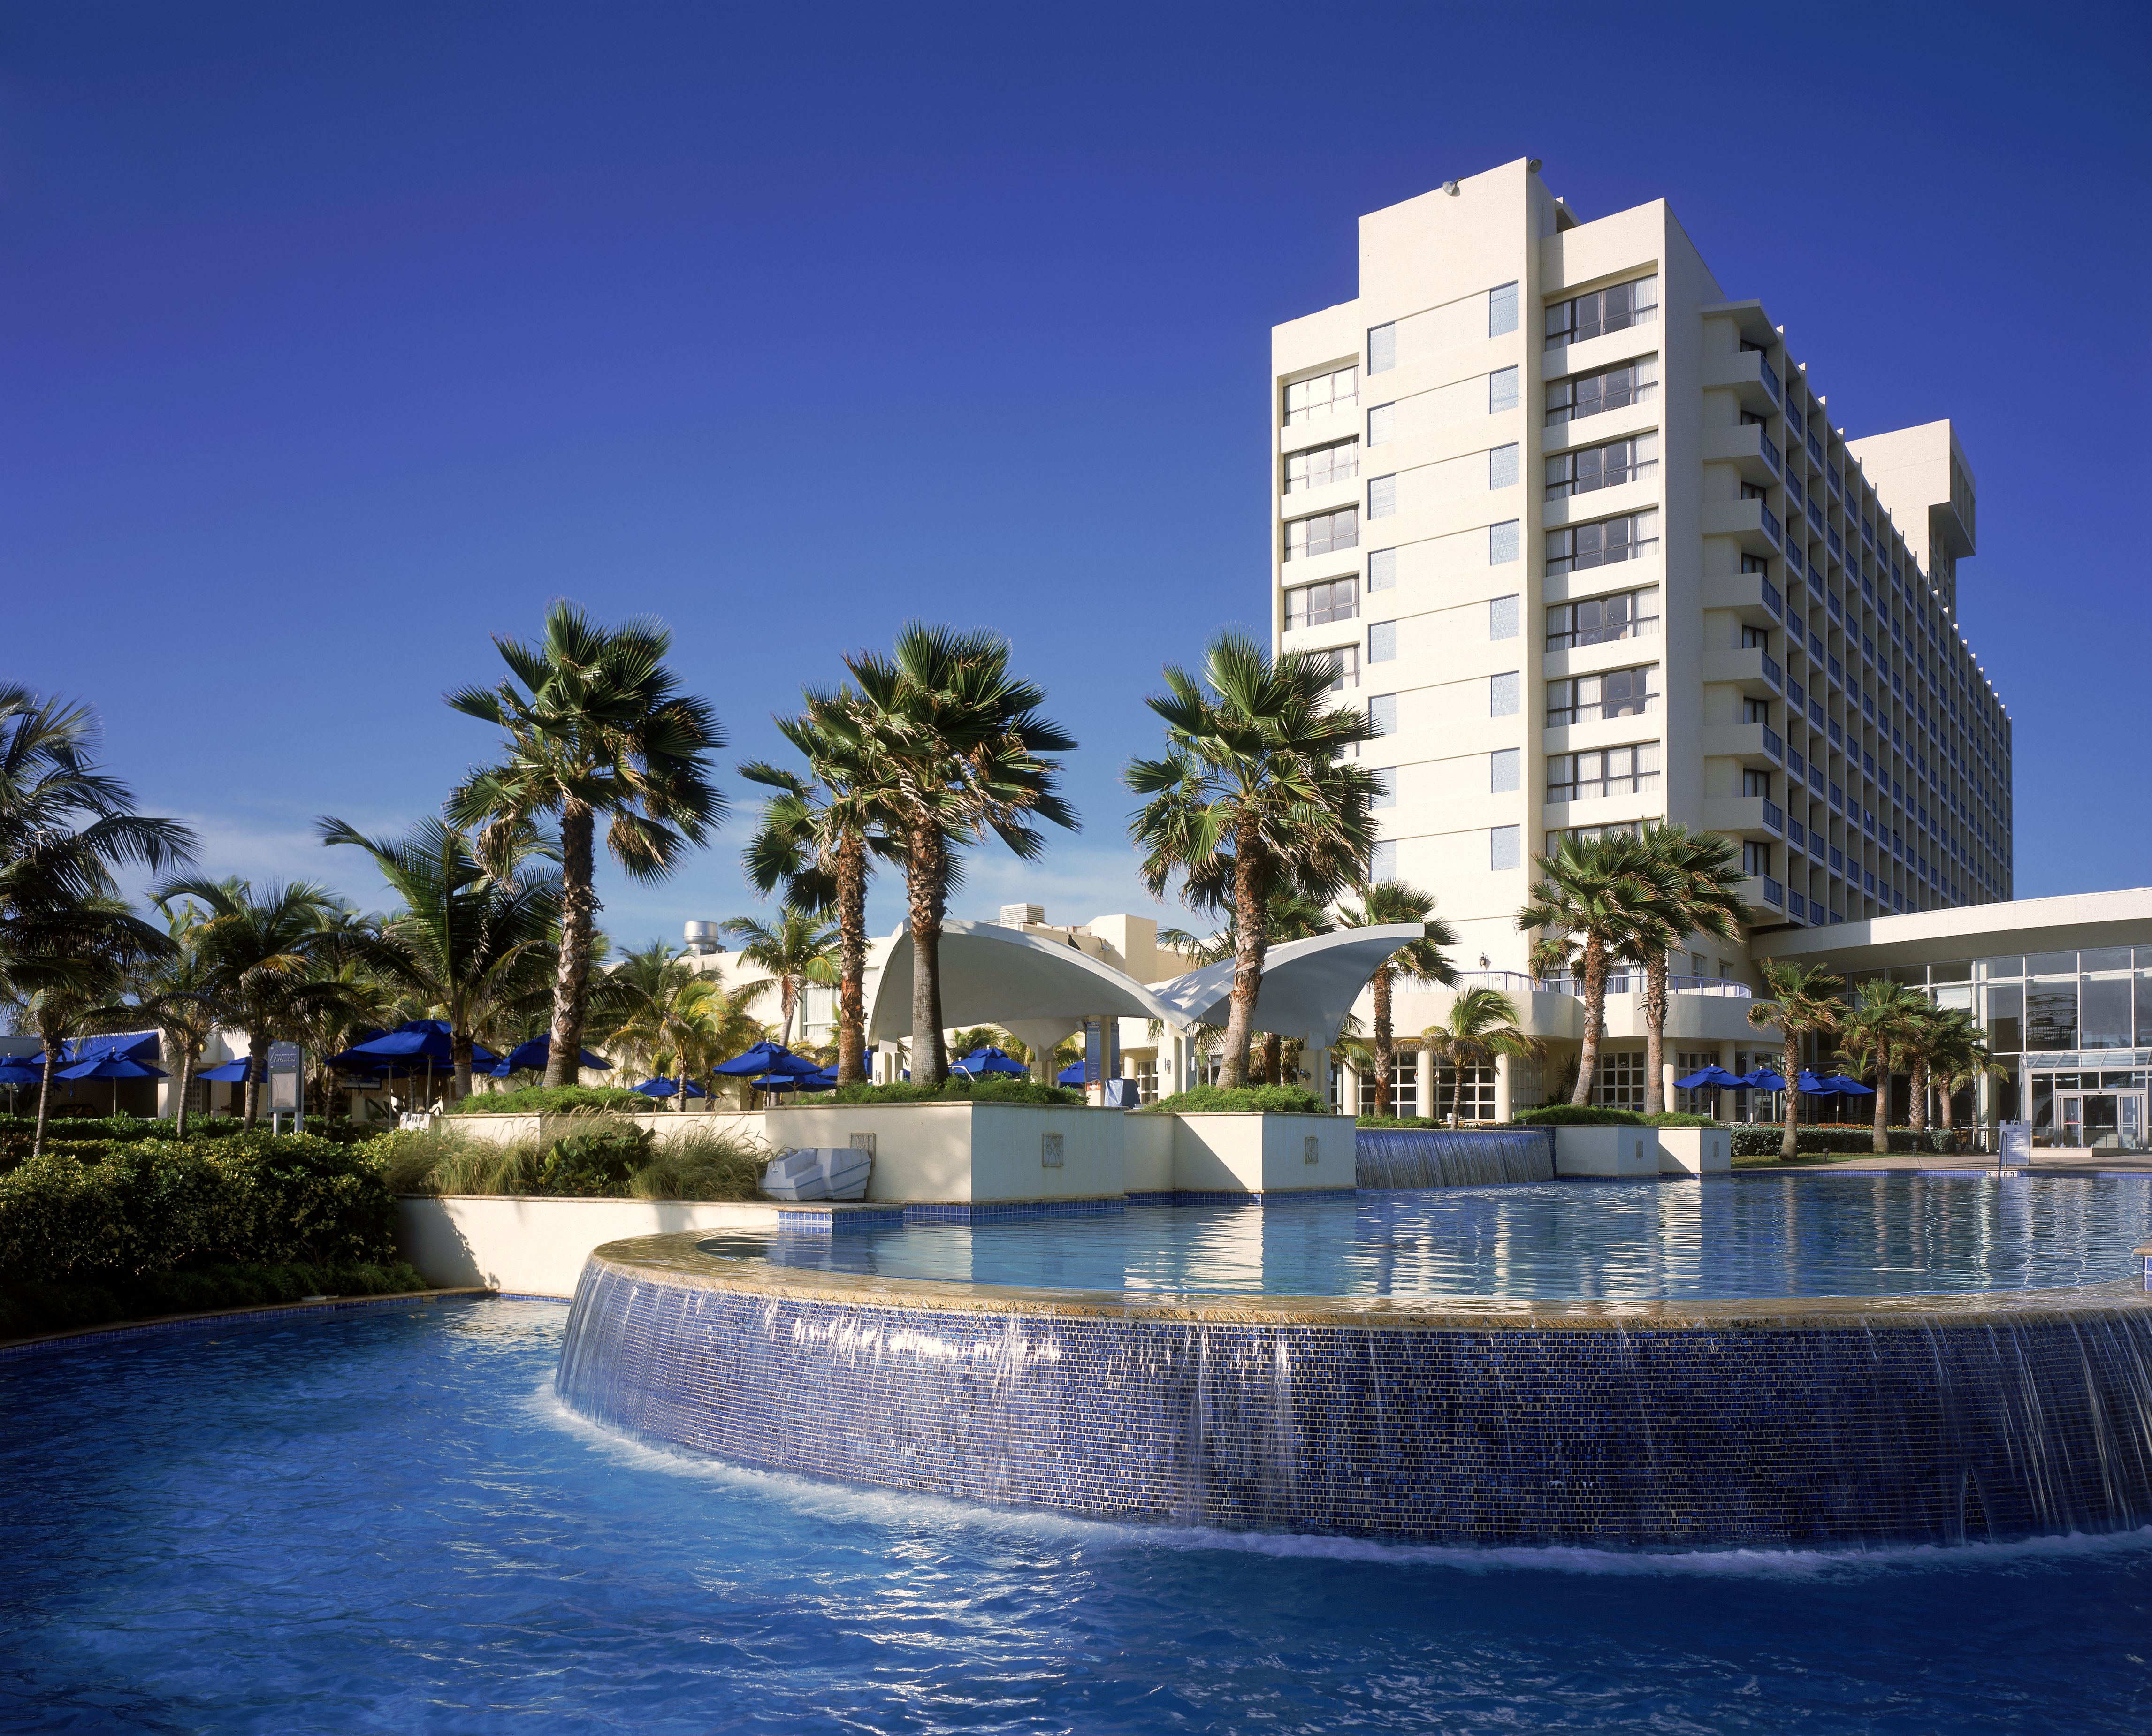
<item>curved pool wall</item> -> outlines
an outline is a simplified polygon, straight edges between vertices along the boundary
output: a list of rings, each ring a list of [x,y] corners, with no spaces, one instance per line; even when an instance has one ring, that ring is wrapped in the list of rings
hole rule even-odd
[[[1393,1190],[1553,1180],[1556,1174],[1555,1136],[1552,1129],[1361,1129],[1355,1135],[1356,1185],[1361,1190]]]
[[[776,1470],[947,1496],[1113,1517],[1454,1544],[1810,1547],[1972,1541],[2130,1529],[2152,1521],[2152,1301],[2132,1284],[1884,1302],[1354,1304],[1251,1297],[1221,1307],[812,1272],[704,1252],[693,1234],[612,1243],[591,1256],[574,1302],[556,1384],[569,1407],[631,1435]]]

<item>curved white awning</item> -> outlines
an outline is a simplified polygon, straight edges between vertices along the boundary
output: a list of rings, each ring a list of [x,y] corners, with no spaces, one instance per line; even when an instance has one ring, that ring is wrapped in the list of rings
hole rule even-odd
[[[992,1023],[1006,1027],[1030,1022],[1054,1023],[1065,1033],[1089,1017],[1125,1015],[1179,1025],[1186,1020],[1152,991],[1124,972],[1071,946],[991,922],[945,921],[939,948],[942,1016],[948,1028]],[[878,975],[869,987],[867,1029],[870,1042],[911,1033],[912,947],[908,928],[897,931],[882,951]]]
[[[1270,948],[1256,1005],[1255,1024],[1261,1030],[1293,1038],[1306,1035],[1326,1044],[1333,1041],[1346,1015],[1380,964],[1399,948],[1425,937],[1420,924],[1394,924],[1344,929]],[[1155,987],[1155,996],[1171,1008],[1174,1024],[1225,1023],[1236,965],[1228,958]]]

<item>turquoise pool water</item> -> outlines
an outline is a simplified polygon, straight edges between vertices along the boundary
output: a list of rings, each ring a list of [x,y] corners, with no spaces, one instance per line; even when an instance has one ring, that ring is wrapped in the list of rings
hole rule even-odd
[[[216,1326],[0,1363],[0,1461],[9,1520],[0,1536],[0,1728],[13,1730],[256,1733],[940,1732],[2141,1732],[2152,1723],[2152,1534],[2009,1548],[1628,1557],[1575,1551],[1459,1551],[1109,1525],[838,1489],[635,1449],[563,1414],[550,1395],[565,1306],[500,1300]]]
[[[1646,1299],[1821,1296],[1865,1297],[2078,1285],[2129,1278],[2134,1250],[2152,1230],[2152,1176],[2012,1178],[1896,1174],[1738,1176],[1693,1181],[1570,1182],[1289,1199],[1255,1206],[1134,1207],[1119,1215],[961,1225],[920,1225],[841,1236],[715,1236],[703,1246],[799,1266],[909,1278],[1159,1294],[1263,1293],[1297,1296]]]

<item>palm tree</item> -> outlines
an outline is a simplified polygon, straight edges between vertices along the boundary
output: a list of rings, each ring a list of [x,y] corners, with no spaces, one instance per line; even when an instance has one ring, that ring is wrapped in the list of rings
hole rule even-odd
[[[1940,1008],[1930,1058],[1940,1099],[1943,1128],[1955,1138],[1953,1095],[1959,1090],[1972,1089],[1983,1076],[2007,1079],[2011,1070],[1994,1061],[1980,1028],[1970,1013],[1962,1008]]]
[[[33,1132],[32,1156],[39,1155],[48,1123],[51,1091],[65,1043],[73,1037],[113,1028],[119,1009],[113,1004],[122,982],[124,962],[119,957],[109,953],[79,956],[70,976],[23,992],[9,986],[0,999],[7,1007],[13,1029],[38,1037],[41,1058],[38,1104]]]
[[[809,762],[810,778],[758,761],[738,767],[741,776],[776,792],[764,800],[761,822],[743,854],[749,881],[764,896],[783,885],[786,902],[805,911],[833,911],[839,931],[838,1081],[840,1085],[864,1082],[865,1046],[864,981],[868,948],[865,920],[866,884],[876,856],[901,861],[902,845],[893,835],[894,817],[881,811],[862,700],[847,688],[834,694],[806,693],[807,708],[797,717],[776,719],[778,728]]]
[[[767,985],[759,980],[729,989],[686,967],[661,942],[627,954],[607,976],[604,994],[593,999],[593,1015],[605,1027],[598,1042],[623,1058],[660,1074],[668,1061],[679,1067],[678,1077],[706,1084],[717,1063],[763,1038],[765,1028],[746,1012],[747,1006]]]
[[[720,925],[722,931],[740,943],[738,956],[743,962],[769,972],[779,992],[779,1043],[788,1045],[791,1043],[794,1017],[808,983],[831,986],[839,982],[838,928],[815,915],[787,905],[773,926],[749,918],[732,918]]]
[[[1887,1153],[1891,1074],[1903,1065],[1921,1038],[1921,1027],[1931,1008],[1925,996],[1909,987],[1875,978],[1860,984],[1850,1011],[1842,1015],[1840,1047],[1845,1054],[1870,1075],[1875,1085],[1873,1150],[1878,1155]]]
[[[1341,906],[1337,920],[1347,927],[1417,922],[1424,926],[1424,937],[1389,955],[1373,974],[1373,1058],[1375,1084],[1375,1112],[1379,1117],[1389,1115],[1394,1051],[1392,1002],[1393,981],[1397,977],[1448,985],[1454,982],[1456,972],[1442,949],[1457,943],[1454,929],[1432,916],[1435,896],[1400,881],[1383,881],[1363,888],[1360,906]]]
[[[1061,764],[1046,756],[1073,749],[1075,739],[1038,712],[1044,690],[1010,673],[1008,642],[989,632],[967,633],[913,622],[900,632],[890,659],[862,653],[845,659],[861,695],[856,724],[861,794],[902,842],[912,954],[912,1082],[936,1086],[947,1077],[947,1058],[942,1037],[938,947],[951,880],[952,840],[982,840],[989,830],[1021,860],[1033,860],[1045,846],[1036,818],[1074,830],[1076,814],[1057,791]]]
[[[1798,1079],[1803,1037],[1837,1031],[1844,1012],[1844,981],[1820,967],[1767,958],[1759,964],[1770,999],[1752,1005],[1747,1015],[1749,1023],[1760,1030],[1777,1027],[1783,1037],[1782,1069],[1787,1084],[1780,1158],[1789,1162],[1798,1155]]]
[[[1463,1089],[1468,1069],[1493,1065],[1498,1057],[1537,1058],[1545,1053],[1545,1043],[1525,1032],[1518,1023],[1516,1008],[1508,997],[1490,987],[1478,984],[1459,992],[1444,1018],[1422,1032],[1422,1041],[1439,1062],[1454,1069],[1454,1087],[1450,1116],[1453,1124],[1459,1119]]]
[[[196,933],[208,997],[221,1020],[247,1033],[250,1063],[245,1097],[245,1123],[251,1129],[258,1120],[261,1078],[272,1041],[294,1036],[305,1013],[339,993],[335,984],[322,980],[340,935],[338,906],[326,888],[310,883],[267,883],[258,896],[246,880],[184,878],[169,881],[151,893],[154,902],[166,910],[180,897],[198,900],[207,912]]]
[[[547,815],[558,816],[561,853],[561,929],[546,1085],[576,1084],[588,1002],[597,899],[594,886],[596,821],[605,818],[609,855],[634,880],[655,882],[671,873],[688,844],[699,845],[725,814],[725,800],[706,777],[706,756],[725,742],[707,701],[683,693],[663,660],[672,647],[669,632],[652,621],[632,621],[616,629],[601,628],[573,605],[556,602],[548,612],[541,644],[495,640],[515,679],[492,689],[469,688],[448,696],[451,708],[504,728],[507,751],[499,764],[469,774],[446,805],[450,822],[497,838]]]
[[[1641,925],[1647,1042],[1645,1111],[1654,1114],[1664,1110],[1663,1064],[1670,950],[1689,935],[1700,934],[1730,942],[1738,938],[1746,909],[1735,890],[1744,879],[1735,843],[1718,834],[1690,832],[1684,825],[1648,825],[1641,841],[1647,879],[1672,913],[1666,923]]]
[[[496,832],[494,862],[489,867],[471,836],[435,819],[423,820],[404,840],[368,838],[340,820],[326,816],[317,823],[323,844],[363,849],[403,903],[378,934],[355,937],[358,957],[379,977],[405,988],[449,1023],[455,1097],[470,1094],[475,1041],[481,1031],[499,1023],[505,1011],[524,1008],[558,964],[552,934],[560,897],[556,876],[528,867],[531,860],[551,860],[558,850],[534,830]]]
[[[1535,857],[1535,881],[1530,902],[1515,917],[1519,930],[1556,930],[1580,950],[1583,980],[1584,1030],[1573,1104],[1588,1104],[1603,1027],[1609,963],[1641,950],[1640,933],[1671,932],[1681,921],[1673,906],[1647,874],[1639,840],[1617,835],[1596,840],[1566,838],[1555,855]]]
[[[166,1072],[175,1076],[174,1139],[185,1139],[192,1084],[208,1043],[216,1033],[216,1013],[210,974],[199,946],[202,916],[196,907],[189,902],[167,916],[173,947],[164,957],[145,962],[131,973],[128,985],[132,1005],[160,1034],[160,1058]]]
[[[1373,737],[1363,712],[1329,703],[1335,660],[1324,654],[1282,653],[1275,662],[1251,638],[1229,631],[1210,642],[1200,673],[1168,665],[1164,673],[1169,692],[1145,702],[1165,723],[1169,747],[1162,758],[1131,759],[1124,775],[1129,789],[1149,799],[1129,822],[1147,890],[1160,899],[1177,876],[1191,908],[1231,911],[1236,943],[1235,970],[1220,1083],[1229,1089],[1244,1084],[1269,936],[1261,915],[1273,891],[1289,887],[1322,904],[1364,880],[1375,840],[1371,809],[1378,783],[1342,750]]]

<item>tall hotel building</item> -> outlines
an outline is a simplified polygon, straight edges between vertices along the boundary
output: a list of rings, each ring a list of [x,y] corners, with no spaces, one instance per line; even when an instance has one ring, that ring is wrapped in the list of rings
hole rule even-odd
[[[1854,438],[1760,301],[1729,298],[1662,201],[1586,221],[1548,193],[1534,164],[1519,161],[1361,218],[1358,297],[1274,329],[1275,645],[1337,653],[1340,683],[1381,731],[1363,754],[1383,785],[1378,871],[1433,891],[1469,954],[1521,970],[1526,941],[1515,929],[1535,855],[1560,840],[1669,820],[1738,840],[1754,931],[1838,922],[2011,898],[2011,723],[1959,628],[1957,562],[1974,551],[1974,481],[1947,422]]]

